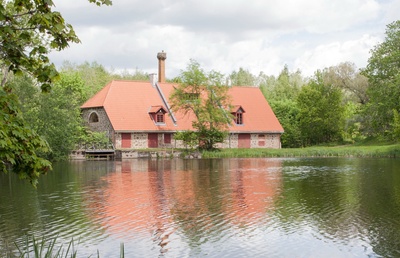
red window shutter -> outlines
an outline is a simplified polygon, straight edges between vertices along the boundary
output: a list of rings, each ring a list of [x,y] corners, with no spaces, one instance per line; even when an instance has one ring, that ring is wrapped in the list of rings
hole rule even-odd
[[[170,144],[171,142],[171,134],[170,133],[166,133],[165,135],[164,133],[164,143],[166,144]]]

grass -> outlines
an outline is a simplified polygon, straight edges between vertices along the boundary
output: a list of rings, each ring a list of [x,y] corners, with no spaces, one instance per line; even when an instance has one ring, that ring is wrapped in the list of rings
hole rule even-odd
[[[323,146],[300,148],[267,149],[223,149],[216,151],[206,151],[202,152],[202,158],[238,158],[273,157],[400,157],[400,144],[389,144],[387,145],[349,145],[329,147]]]
[[[15,243],[18,253],[16,257],[13,253],[6,254],[7,258],[15,257],[24,258],[70,258],[83,257],[81,256],[77,256],[78,252],[75,248],[75,243],[73,239],[71,240],[65,248],[62,244],[60,246],[57,242],[57,237],[51,240],[45,239],[44,236],[41,240],[37,240],[34,236],[30,237],[26,236],[25,246],[22,247]],[[121,243],[120,250],[120,258],[124,258],[124,245],[125,244]],[[97,258],[101,257],[99,251],[97,251]],[[91,254],[89,257],[93,257]],[[79,246],[79,240],[78,243]]]

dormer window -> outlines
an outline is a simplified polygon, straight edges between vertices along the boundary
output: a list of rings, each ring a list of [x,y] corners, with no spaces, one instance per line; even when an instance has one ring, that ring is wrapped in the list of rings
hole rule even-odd
[[[151,118],[155,123],[157,125],[165,125],[165,114],[168,112],[161,106],[151,106],[149,110],[149,114]]]
[[[244,123],[243,117],[245,112],[243,108],[240,106],[238,105],[233,107],[233,112],[231,112],[233,116],[235,124],[238,125],[243,125]]]
[[[164,123],[164,113],[160,110],[156,115],[156,123]]]
[[[241,124],[239,125],[243,124],[243,113],[236,113],[235,119],[235,123],[237,124]]]

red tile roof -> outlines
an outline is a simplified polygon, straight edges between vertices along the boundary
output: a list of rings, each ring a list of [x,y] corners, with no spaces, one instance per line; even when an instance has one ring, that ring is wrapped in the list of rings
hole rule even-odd
[[[149,110],[153,110],[162,108],[168,111],[168,103],[163,102],[157,89],[150,82],[132,81],[112,81],[94,96],[81,106],[82,109],[98,107],[104,107],[105,110],[115,131],[124,132],[136,132],[145,131],[149,132],[187,130],[193,129],[190,122],[194,119],[194,114],[188,114],[184,115],[180,112],[173,113],[177,123],[173,121],[172,117],[166,114],[165,125],[156,125],[149,115]],[[232,105],[236,106],[240,106],[246,111],[243,115],[243,125],[232,124],[228,129],[232,132],[255,132],[259,133],[268,132],[273,132],[282,133],[283,129],[263,95],[258,87],[231,87],[229,93],[232,98]],[[174,84],[166,83],[158,83],[160,89],[163,96],[168,99],[174,88]]]

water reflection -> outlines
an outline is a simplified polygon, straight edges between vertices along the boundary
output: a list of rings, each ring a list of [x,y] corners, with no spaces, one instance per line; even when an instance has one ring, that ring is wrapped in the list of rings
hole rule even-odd
[[[211,160],[155,160],[139,159],[120,162],[106,161],[56,163],[54,171],[41,178],[38,189],[34,190],[28,183],[18,180],[16,176],[0,174],[0,256],[14,249],[14,242],[24,244],[25,234],[51,238],[57,236],[62,243],[68,244],[71,239],[80,240],[78,251],[79,257],[87,257],[99,251],[101,257],[117,257],[119,253],[119,243],[124,242],[126,257],[249,257],[400,257],[400,188],[399,159],[356,159],[331,158],[327,159],[233,159]]]
[[[150,235],[149,239],[158,245],[161,253],[168,251],[169,243],[178,239],[181,244],[192,246],[199,246],[220,237],[224,231],[229,231],[233,227],[245,229],[255,227],[259,221],[265,218],[268,209],[273,209],[273,200],[280,190],[281,178],[281,160],[251,159],[244,160],[238,159],[210,160],[187,162],[180,160],[168,160],[161,162],[150,160],[138,160],[117,162],[115,167],[116,173],[111,173],[101,178],[105,183],[101,191],[95,193],[89,192],[84,195],[86,199],[96,199],[95,203],[101,205],[91,206],[93,219],[101,222],[102,226],[108,233],[126,240],[142,240]]]

